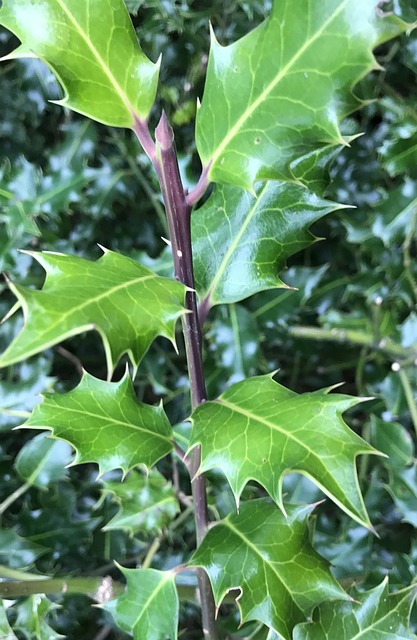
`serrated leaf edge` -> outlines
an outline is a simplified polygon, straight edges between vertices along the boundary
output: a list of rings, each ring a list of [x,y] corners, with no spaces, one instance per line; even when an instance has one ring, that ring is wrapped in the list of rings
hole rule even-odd
[[[102,470],[100,463],[95,460],[80,460],[79,450],[71,441],[64,437],[55,435],[54,431],[54,427],[50,427],[45,425],[28,425],[24,423],[13,428],[12,430],[28,430],[32,429],[38,431],[46,430],[50,432],[49,437],[54,440],[61,440],[67,443],[75,452],[75,458],[64,468],[70,468],[77,465],[91,463],[96,464],[99,468],[98,474],[95,480],[99,480],[109,469]],[[122,472],[122,482],[129,472],[136,468],[142,468],[148,476],[150,469],[143,463],[136,463],[125,469],[121,467],[114,467],[114,469],[120,468]],[[126,370],[124,375],[118,383],[111,383],[121,387],[125,384],[134,390],[132,380],[130,377],[127,365]],[[164,440],[171,444],[173,450],[174,444],[174,434],[170,437],[142,428],[139,430],[149,432],[154,436]],[[42,393],[38,395],[43,399],[47,399],[54,396],[54,393]],[[94,377],[84,370],[80,383],[81,384],[82,380],[89,377]],[[164,413],[162,399],[158,406],[152,408],[162,410]],[[163,454],[159,459],[161,459],[168,454]],[[85,415],[85,411],[81,412]],[[156,461],[153,466],[159,461]],[[30,417],[27,422],[31,419]]]

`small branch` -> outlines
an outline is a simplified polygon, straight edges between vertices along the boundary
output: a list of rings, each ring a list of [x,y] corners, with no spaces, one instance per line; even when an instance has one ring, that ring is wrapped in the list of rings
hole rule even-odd
[[[104,640],[109,636],[112,631],[112,627],[108,625],[106,625],[97,633],[93,640]]]
[[[87,595],[93,599],[98,592],[103,583],[103,579],[93,578],[71,578],[67,579],[57,578],[52,578],[44,580],[15,582],[17,581],[6,581],[0,582],[0,598],[7,599],[14,599],[20,597],[26,597],[31,595],[42,594],[48,595],[70,593],[79,593]],[[193,602],[197,602],[196,591],[196,586],[177,585],[178,596],[181,601]],[[114,598],[124,592],[125,588],[124,584],[118,582],[112,581],[112,591]],[[223,601],[225,603],[234,603],[240,592],[236,591],[227,593]]]
[[[7,509],[9,507],[22,495],[31,487],[31,483],[24,483],[17,489],[6,498],[0,505],[0,515],[2,515]]]
[[[147,569],[151,567],[152,562],[155,555],[159,549],[161,544],[161,536],[157,536],[154,540],[150,546],[141,566],[142,569]]]
[[[193,409],[207,400],[203,367],[201,331],[198,317],[196,295],[194,288],[194,280],[190,221],[191,207],[182,184],[174,141],[173,131],[164,112],[155,131],[156,143],[156,152],[154,164],[160,184],[166,210],[174,263],[175,278],[184,284],[188,289],[185,295],[185,308],[190,312],[183,315],[182,321],[191,393],[191,402]],[[198,577],[202,617],[203,632],[205,640],[218,640],[215,622],[215,604],[210,582],[207,573],[202,569],[198,569]],[[192,489],[195,508],[195,516],[197,539],[197,544],[201,543],[208,529],[208,516],[205,477],[203,474],[192,480]],[[191,462],[191,469],[199,468],[201,452],[197,446],[193,451]]]
[[[194,189],[186,196],[187,205],[190,207],[194,206],[198,201],[204,194],[210,182],[209,181],[208,176],[211,166],[211,161],[203,170],[200,177],[198,182]]]
[[[0,598],[4,598],[11,599],[23,596],[28,596],[36,594],[82,593],[88,595],[94,599],[99,592],[106,578],[94,578],[87,577],[83,578],[56,578],[36,580],[16,581],[0,581]],[[112,591],[114,595],[118,595],[124,591],[125,586],[117,582],[112,582]]]
[[[372,351],[376,351],[382,353],[389,359],[401,359],[403,367],[405,362],[414,363],[417,357],[417,350],[412,348],[405,348],[401,345],[392,341],[388,338],[383,338],[377,342],[370,336],[354,330],[330,329],[324,329],[317,327],[300,326],[289,329],[290,334],[295,337],[308,339],[329,341],[367,347]]]
[[[148,156],[152,162],[154,162],[155,156],[155,144],[149,132],[148,124],[146,120],[141,120],[135,116],[133,130],[137,137],[143,149]]]
[[[69,351],[60,345],[56,347],[56,351],[63,357],[72,363],[75,367],[79,375],[82,376],[83,374],[83,367],[81,361],[73,354]]]

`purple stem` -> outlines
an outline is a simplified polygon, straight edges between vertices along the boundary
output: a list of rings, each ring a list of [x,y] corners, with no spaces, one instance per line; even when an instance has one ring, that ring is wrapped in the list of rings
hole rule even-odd
[[[185,306],[189,313],[184,314],[182,320],[191,391],[191,401],[193,410],[207,399],[203,366],[201,332],[198,317],[196,295],[194,288],[194,280],[190,224],[191,206],[187,201],[187,197],[180,176],[173,131],[164,112],[155,131],[156,143],[156,153],[153,161],[158,177],[165,205],[173,256],[175,278],[188,287],[185,297]],[[193,451],[190,463],[197,539],[197,546],[201,543],[208,529],[208,517],[205,478],[203,474],[193,477],[201,463],[201,451],[198,446]],[[209,578],[203,569],[198,569],[198,575],[202,614],[203,630],[205,640],[218,640],[215,625],[215,616],[216,608]]]
[[[191,207],[200,199],[205,192],[209,184],[208,176],[211,166],[211,162],[205,167],[204,167],[198,182],[194,189],[187,195],[187,204]]]
[[[154,165],[155,163],[155,151],[156,147],[154,142],[150,134],[147,121],[139,119],[135,114],[134,116],[134,123],[133,130],[145,152],[151,160]]]

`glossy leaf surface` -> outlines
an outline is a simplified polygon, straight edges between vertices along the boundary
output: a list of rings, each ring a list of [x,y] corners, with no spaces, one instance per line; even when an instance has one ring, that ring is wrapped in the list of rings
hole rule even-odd
[[[300,395],[274,382],[269,374],[245,380],[232,386],[215,401],[205,403],[196,409],[192,416],[193,428],[190,448],[198,444],[202,445],[202,460],[200,472],[219,467],[227,477],[237,501],[248,481],[253,479],[263,486],[283,510],[282,483],[283,475],[292,471],[306,475],[355,520],[370,528],[370,524],[358,485],[355,463],[356,457],[362,453],[378,453],[373,448],[347,427],[340,414],[358,403],[358,399],[339,394],[330,394],[328,389]]]
[[[239,514],[232,514],[211,529],[192,559],[192,565],[205,567],[212,583],[216,604],[220,604],[227,592],[233,589],[239,589],[241,593],[237,601],[241,614],[242,621],[259,620],[278,633],[280,638],[290,640],[293,626],[302,621],[310,614],[314,606],[327,599],[343,599],[348,597],[332,576],[325,561],[314,551],[310,543],[307,519],[314,506],[289,506],[286,518],[270,500],[262,499],[242,504]]]
[[[5,59],[38,57],[48,64],[59,80],[66,94],[60,104],[105,124],[118,127],[132,127],[136,118],[147,118],[155,98],[159,66],[152,63],[140,49],[132,23],[122,0],[86,0],[81,3],[77,0],[44,0],[35,3],[31,0],[4,0],[0,13],[0,24],[12,31],[23,43]]]
[[[57,608],[57,605],[53,603],[45,596],[37,594],[29,597],[20,604],[16,621],[15,628],[23,630],[36,640],[58,640],[65,637],[56,632],[47,622],[47,617],[50,612]]]
[[[2,602],[0,600],[0,637],[6,640],[18,640],[12,629],[9,624],[5,608]]]
[[[178,614],[179,606],[174,573],[158,571],[153,569],[126,569],[119,567],[127,581],[126,592],[116,599],[109,602],[105,607],[113,616],[116,622],[121,629],[133,636],[134,640],[177,640]]]
[[[313,622],[299,625],[294,632],[294,640],[353,640],[357,639],[364,640],[416,640],[417,636],[410,631],[408,627],[410,609],[416,595],[416,586],[413,585],[396,593],[389,594],[387,578],[381,584],[364,594],[355,592],[355,597],[360,603],[327,603],[320,605],[313,615]]]
[[[192,225],[196,286],[200,299],[206,299],[208,305],[237,302],[263,290],[284,286],[279,276],[290,256],[312,244],[316,240],[308,230],[309,226],[326,214],[340,207],[336,204],[323,200],[299,185],[268,181],[257,186],[255,195],[233,186],[217,187],[214,193],[204,205],[193,214]]]
[[[112,530],[121,529],[133,534],[138,532],[146,536],[153,536],[158,534],[162,528],[174,519],[179,510],[179,506],[172,486],[163,475],[156,470],[151,470],[147,477],[134,471],[121,482],[109,481],[103,481],[103,494],[112,496],[113,500],[120,505],[120,510],[104,528],[104,530]]]
[[[46,552],[45,547],[24,538],[11,530],[0,529],[0,564],[3,564],[13,569],[24,569],[30,567],[41,556]]]
[[[23,310],[25,321],[23,329],[0,358],[0,366],[7,366],[58,343],[67,338],[92,329],[97,330],[103,340],[109,373],[124,353],[128,353],[135,369],[155,336],[162,335],[174,341],[176,319],[182,314],[185,287],[178,282],[160,277],[134,261],[119,254],[107,250],[97,262],[63,254],[31,253],[46,271],[46,279],[42,290],[33,290],[14,284],[10,285]]]
[[[253,31],[228,47],[221,46],[213,35],[203,100],[197,116],[196,139],[203,166],[210,166],[209,177],[215,182],[239,185],[250,189],[256,180],[271,178],[291,180],[295,177],[290,166],[318,147],[345,143],[339,125],[341,119],[359,106],[361,102],[352,94],[352,87],[359,79],[376,66],[372,50],[380,41],[403,30],[404,26],[391,16],[383,27],[377,14],[375,0],[330,0],[324,4],[302,0],[274,1],[270,17]]]
[[[115,383],[105,382],[85,373],[79,385],[67,394],[45,394],[43,403],[37,406],[29,419],[24,423],[23,427],[39,429],[50,429],[55,437],[65,440],[75,448],[77,453],[74,463],[97,462],[101,473],[119,468],[126,472],[135,466],[140,464],[150,467],[172,450],[171,427],[162,407],[154,407],[139,402],[136,398],[131,381],[127,373],[120,382]]]
[[[15,468],[20,477],[30,485],[41,489],[45,489],[50,485],[67,476],[66,467],[71,462],[71,450],[67,443],[51,439],[47,434],[39,434],[30,440],[20,451],[16,459]]]

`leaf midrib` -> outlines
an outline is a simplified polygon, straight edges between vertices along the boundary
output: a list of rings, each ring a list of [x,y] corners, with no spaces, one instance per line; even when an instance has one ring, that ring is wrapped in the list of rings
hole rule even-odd
[[[233,126],[209,159],[212,167],[214,166],[221,155],[228,145],[238,133],[242,127],[261,103],[265,101],[273,90],[285,76],[291,68],[310,46],[313,43],[321,36],[329,25],[346,7],[348,0],[344,0],[329,18],[324,22],[322,26],[311,38],[307,39],[305,43],[275,77],[252,104],[251,106],[246,109]]]
[[[302,611],[295,600],[290,590],[286,584],[272,564],[264,557],[259,549],[238,529],[232,525],[228,519],[225,519],[222,524],[226,526],[246,544],[250,548],[254,551],[255,554],[261,558],[263,564],[267,565],[271,570],[277,578],[280,583],[286,592],[290,595],[291,599],[299,611]],[[273,630],[277,633],[279,632],[276,629]],[[242,597],[244,594],[242,588]]]
[[[123,426],[135,431],[140,431],[151,435],[159,438],[171,444],[171,440],[169,437],[159,433],[155,431],[150,430],[142,426],[116,419],[109,415],[97,414],[87,410],[83,409],[77,409],[73,407],[66,410],[70,413],[74,413],[105,421],[109,424],[105,425],[109,428],[111,424]],[[37,426],[33,424],[31,424],[25,423],[29,426]],[[58,431],[54,428],[55,434]],[[56,405],[60,409],[64,408]],[[40,427],[44,426],[46,425],[37,425]],[[85,432],[84,428],[82,432]]]
[[[251,209],[247,215],[243,224],[233,240],[232,241],[228,250],[224,256],[215,275],[204,296],[204,299],[208,299],[213,296],[220,281],[233,254],[240,243],[240,241],[246,230],[259,208],[262,199],[270,183],[266,182],[256,199]],[[225,209],[224,211],[227,218],[227,215]]]
[[[102,69],[125,106],[131,114],[135,113],[135,109],[131,104],[128,97],[99,53],[88,35],[67,8],[62,0],[56,0],[56,1],[67,16],[87,45],[90,49],[93,55]]]
[[[142,276],[115,286],[96,296],[87,300],[72,308],[67,312],[62,314],[56,322],[48,325],[48,335],[54,330],[57,325],[60,325],[74,314],[86,307],[90,305],[95,304],[102,299],[111,296],[117,291],[134,285],[149,279],[158,278],[157,274],[149,274],[151,275]],[[42,290],[37,293],[52,293],[49,291]],[[22,296],[22,304],[27,305],[26,300]],[[99,322],[95,324],[99,326]],[[62,294],[62,289],[60,289],[60,290]]]
[[[151,603],[156,597],[160,590],[168,583],[172,580],[171,576],[164,576],[163,578],[157,586],[152,592],[142,607],[142,609],[138,616],[133,623],[132,628],[135,629],[143,617],[144,614],[149,607]]]
[[[237,405],[228,401],[223,398],[219,398],[217,402],[226,406],[231,410],[241,414],[252,420],[253,420],[262,424],[277,432],[298,444],[302,448],[309,452],[314,458],[320,459],[316,452],[310,448],[293,434],[264,418],[245,409],[243,409]]]

